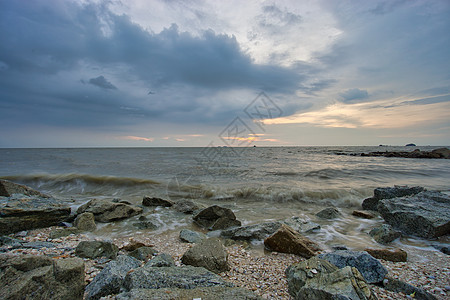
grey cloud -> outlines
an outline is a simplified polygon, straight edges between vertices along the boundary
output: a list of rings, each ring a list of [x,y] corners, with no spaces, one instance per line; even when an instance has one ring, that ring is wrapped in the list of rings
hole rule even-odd
[[[285,10],[281,10],[278,6],[274,5],[267,5],[262,8],[264,14],[259,17],[259,22],[260,26],[272,27],[276,27],[291,26],[296,25],[302,22],[302,18],[301,16]]]
[[[117,87],[115,86],[110,82],[103,76],[102,75],[95,78],[91,78],[89,81],[90,84],[97,86],[104,89],[117,89]]]
[[[356,88],[353,89],[349,89],[339,94],[339,99],[343,102],[353,102],[358,101],[365,100],[370,97],[367,91],[368,90],[363,90]]]

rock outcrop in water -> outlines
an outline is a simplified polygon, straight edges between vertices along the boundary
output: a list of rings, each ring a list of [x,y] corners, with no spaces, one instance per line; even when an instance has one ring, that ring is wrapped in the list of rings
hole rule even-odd
[[[6,255],[0,255],[0,294],[2,299],[75,299],[83,299],[85,281],[84,264],[83,260],[77,258],[55,259],[45,256],[24,255],[20,256]]]
[[[23,185],[16,184],[5,180],[0,180],[0,193],[5,196],[0,196],[0,235],[12,233],[20,231],[47,227],[55,225],[67,220],[70,214],[71,210],[69,206],[61,204],[58,200],[47,195],[41,193]]]
[[[446,148],[440,148],[430,151],[423,151],[416,149],[413,151],[397,151],[399,152],[393,151],[380,151],[365,153],[351,153],[349,154],[341,152],[335,153],[338,155],[344,155],[374,157],[390,157],[411,158],[415,158],[438,159],[450,159],[450,149]]]
[[[404,186],[395,186],[393,187],[379,187],[374,190],[374,196],[369,198],[365,199],[362,204],[363,209],[377,211],[378,209],[378,204],[380,200],[385,199],[389,199],[399,197],[414,195],[424,191],[424,188],[419,186],[412,187]]]
[[[305,300],[340,299],[350,299],[373,300],[378,299],[373,294],[369,287],[360,273],[357,269],[348,266],[341,269],[325,260],[323,260],[315,257],[291,266],[287,268],[286,273],[289,293],[294,299]]]
[[[412,196],[394,198],[381,200],[377,207],[379,212],[386,222],[402,232],[406,234],[427,238],[434,238],[445,235],[450,233],[450,196],[439,192],[425,191]]]
[[[210,230],[220,230],[225,229],[236,226],[241,226],[241,221],[237,220],[235,215],[231,209],[226,208],[215,205],[209,207],[202,210],[193,216],[193,219],[196,224],[202,227],[206,228]]]
[[[98,199],[93,199],[78,208],[77,213],[80,214],[86,212],[92,212],[95,218],[95,221],[105,223],[125,219],[142,213],[142,208],[121,202],[115,202],[106,200]]]

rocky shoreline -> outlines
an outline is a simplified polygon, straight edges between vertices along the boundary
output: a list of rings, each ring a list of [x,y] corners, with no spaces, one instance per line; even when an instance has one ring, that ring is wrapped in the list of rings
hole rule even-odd
[[[336,155],[348,155],[352,156],[373,157],[390,157],[411,158],[415,158],[438,159],[450,159],[450,149],[446,148],[440,148],[430,151],[421,151],[420,149],[416,149],[412,151],[380,151],[364,153],[355,153],[335,152]]]
[[[441,252],[417,248],[398,249],[391,243],[400,236],[417,236],[431,240],[445,240],[450,232],[450,197],[445,194],[412,187],[377,188],[374,192],[374,196],[363,201],[362,210],[353,212],[354,217],[369,218],[379,214],[385,219],[385,224],[373,229],[370,234],[380,245],[379,249],[367,249],[363,251],[351,251],[342,247],[329,251],[323,250],[321,246],[306,236],[310,233],[321,229],[319,225],[297,217],[271,222],[243,226],[230,209],[215,205],[206,208],[190,200],[175,202],[145,196],[141,207],[122,201],[91,201],[80,207],[76,214],[61,216],[58,224],[43,225],[41,218],[46,218],[55,203],[55,209],[61,210],[60,204],[49,196],[33,192],[27,187],[0,181],[0,229],[3,235],[0,239],[0,294],[7,300],[27,295],[34,299],[197,299],[321,299],[332,295],[349,299],[447,299],[450,295],[450,261],[447,247],[440,247]],[[118,221],[140,214],[144,206],[164,206],[192,215],[194,230],[185,229],[154,235],[138,233],[132,239],[118,237],[112,240],[99,240],[95,233],[97,223]],[[341,214],[336,208],[327,208],[317,214],[322,218],[334,218]],[[263,242],[267,250],[263,253],[254,250],[250,242]],[[151,220],[143,218],[139,224],[151,229]],[[44,203],[40,212],[35,203]]]

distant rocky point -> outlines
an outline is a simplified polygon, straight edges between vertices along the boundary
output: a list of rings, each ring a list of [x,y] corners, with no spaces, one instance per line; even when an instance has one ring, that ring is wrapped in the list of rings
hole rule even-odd
[[[380,151],[365,153],[353,153],[337,152],[334,154],[339,155],[361,156],[372,157],[391,157],[414,158],[418,158],[441,159],[450,159],[450,149],[446,148],[439,148],[431,151],[421,151],[420,149],[416,149],[413,151]],[[416,146],[413,144],[409,144],[405,146]]]

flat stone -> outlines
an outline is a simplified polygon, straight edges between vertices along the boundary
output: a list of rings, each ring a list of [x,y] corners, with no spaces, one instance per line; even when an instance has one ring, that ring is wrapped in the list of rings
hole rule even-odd
[[[352,215],[358,217],[366,219],[373,219],[375,216],[372,214],[368,212],[359,210],[354,210],[352,213]]]
[[[142,208],[135,206],[126,204],[120,202],[118,203],[111,201],[99,199],[93,199],[78,208],[77,213],[80,214],[86,212],[92,212],[95,218],[95,221],[104,223],[109,222],[125,219],[142,213]]]
[[[366,249],[363,251],[365,251],[375,258],[378,259],[382,259],[387,261],[398,262],[406,262],[407,260],[407,252],[401,249],[390,250],[388,249]]]
[[[276,232],[281,226],[281,222],[265,222],[267,223],[253,224],[255,225],[242,226],[234,228],[223,230],[221,234],[223,237],[228,238],[235,240],[262,240],[266,238]]]
[[[193,231],[188,229],[182,229],[180,232],[179,237],[181,241],[188,243],[198,243],[206,239],[207,237],[206,235],[200,232]]]
[[[408,196],[417,194],[425,190],[423,187],[415,186],[416,187],[400,186],[396,186],[392,187],[379,187],[374,190],[374,196],[369,198],[365,199],[362,204],[363,209],[377,211],[379,201],[383,199],[392,199],[392,198]]]
[[[77,246],[75,250],[75,254],[80,257],[85,258],[91,258],[104,257],[114,259],[117,257],[118,247],[111,242],[97,241],[81,241]]]
[[[50,198],[50,196],[33,189],[25,185],[19,184],[6,180],[1,180],[0,178],[0,196],[6,197],[10,197],[14,195],[15,194],[19,194],[27,196],[35,196],[39,198]]]
[[[147,206],[158,206],[169,207],[173,206],[174,203],[172,201],[159,198],[155,197],[144,196],[143,198],[142,205]]]

